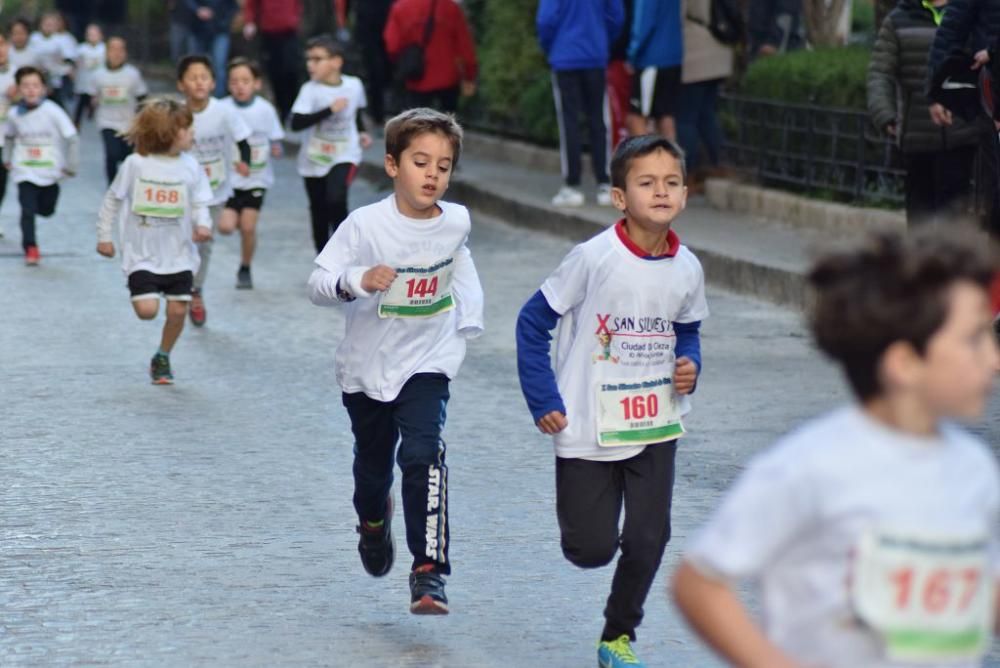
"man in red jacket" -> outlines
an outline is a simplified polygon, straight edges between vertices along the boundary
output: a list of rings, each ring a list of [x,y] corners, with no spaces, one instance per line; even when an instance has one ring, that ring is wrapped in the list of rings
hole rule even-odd
[[[433,11],[433,28],[424,50],[424,71],[420,78],[406,81],[407,102],[410,107],[425,106],[448,112],[456,112],[459,94],[468,96],[474,94],[477,69],[475,51],[468,23],[459,5],[453,0],[397,0],[392,7],[383,35],[387,53],[394,62],[406,47],[422,43],[428,18]]]
[[[290,111],[301,84],[303,68],[303,54],[299,36],[303,13],[302,0],[246,0],[243,11],[244,37],[249,40],[259,33],[261,37],[261,50],[275,98],[275,104],[283,122]],[[345,0],[331,0],[338,23],[342,24],[346,6]]]

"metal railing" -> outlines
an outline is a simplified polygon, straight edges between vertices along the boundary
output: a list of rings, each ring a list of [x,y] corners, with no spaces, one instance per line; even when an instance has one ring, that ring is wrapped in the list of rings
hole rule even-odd
[[[902,203],[904,197],[903,181],[905,173],[901,166],[899,153],[893,141],[874,130],[866,113],[858,110],[832,108],[723,94],[720,103],[720,116],[725,130],[724,149],[727,161],[737,168],[752,173],[763,183],[817,195],[854,202]]]

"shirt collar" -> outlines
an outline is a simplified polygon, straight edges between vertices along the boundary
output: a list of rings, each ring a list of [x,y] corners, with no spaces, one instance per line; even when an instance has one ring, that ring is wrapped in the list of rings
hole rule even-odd
[[[667,240],[667,247],[665,253],[661,255],[655,256],[650,255],[636,244],[628,237],[625,226],[625,220],[623,218],[615,224],[615,228],[618,238],[628,250],[641,259],[654,260],[675,257],[680,247],[680,241],[679,237],[672,229],[668,231]]]

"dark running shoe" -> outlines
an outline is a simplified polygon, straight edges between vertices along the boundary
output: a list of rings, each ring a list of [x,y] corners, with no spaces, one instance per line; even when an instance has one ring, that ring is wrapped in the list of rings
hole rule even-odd
[[[409,576],[409,584],[411,592],[411,601],[410,610],[412,614],[423,615],[445,615],[449,613],[447,597],[445,593],[445,580],[435,569],[434,564],[425,564],[412,571]]]
[[[366,572],[375,577],[382,577],[390,571],[394,562],[395,544],[391,529],[391,523],[394,504],[391,494],[387,500],[386,514],[382,524],[376,527],[365,521],[361,520],[356,529],[360,536],[358,548],[363,566]]]
[[[249,267],[242,267],[238,270],[236,288],[239,289],[248,290],[253,288],[251,273]]]
[[[169,357],[158,352],[152,357],[150,365],[150,373],[153,384],[160,385],[171,385],[174,381],[170,365]]]

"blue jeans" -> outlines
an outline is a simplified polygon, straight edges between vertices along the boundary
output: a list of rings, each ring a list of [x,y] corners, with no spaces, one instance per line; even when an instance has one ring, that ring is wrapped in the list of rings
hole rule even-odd
[[[395,399],[389,402],[376,401],[363,393],[343,393],[343,402],[348,412],[355,440],[353,473],[355,482],[354,503],[359,519],[373,521],[382,519],[386,511],[386,503],[393,481],[394,458],[402,472],[402,498],[408,546],[413,556],[413,568],[432,563],[441,574],[449,575],[448,546],[450,541],[447,505],[447,467],[445,463],[445,444],[441,437],[446,415],[446,405],[449,398],[449,379],[440,373],[419,373],[409,379]]]
[[[195,54],[206,55],[212,60],[215,83],[214,96],[219,97],[224,97],[226,93],[226,66],[230,45],[230,36],[228,32],[222,32],[215,34],[210,34],[198,32],[193,32],[190,37],[190,52]]]
[[[717,106],[719,90],[722,79],[682,85],[679,108],[676,118],[678,140],[685,153],[689,170],[697,168],[718,166],[720,162],[722,134],[718,121]],[[708,156],[705,164],[701,164],[700,150],[703,145]]]

